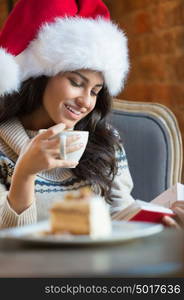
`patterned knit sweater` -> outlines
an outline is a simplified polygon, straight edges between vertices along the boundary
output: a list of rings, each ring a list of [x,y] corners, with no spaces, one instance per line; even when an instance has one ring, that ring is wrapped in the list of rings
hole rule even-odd
[[[2,228],[18,226],[35,223],[41,220],[47,219],[49,215],[49,210],[53,202],[63,199],[64,195],[69,191],[78,189],[89,184],[88,182],[75,177],[71,169],[57,168],[50,170],[41,172],[37,174],[35,182],[35,198],[33,201],[32,205],[20,214],[18,214],[11,208],[7,199],[7,196],[16,161],[24,144],[38,133],[34,131],[26,130],[25,129],[17,118],[14,118],[1,124],[0,127],[0,227]],[[130,175],[124,148],[116,154],[119,164],[119,170],[114,180],[111,192],[111,200],[110,209],[112,213],[127,206],[129,204],[134,201],[134,200],[130,194],[133,186],[132,180]],[[93,186],[92,188],[97,194],[99,190],[98,186]]]

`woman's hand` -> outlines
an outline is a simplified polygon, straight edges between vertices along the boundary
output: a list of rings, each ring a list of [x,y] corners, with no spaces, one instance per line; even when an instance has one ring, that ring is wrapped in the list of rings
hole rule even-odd
[[[169,216],[164,216],[162,219],[163,224],[166,226],[178,229],[181,229],[180,225],[176,222],[176,220]]]
[[[19,214],[29,207],[33,203],[34,199],[34,187],[35,177],[37,173],[43,170],[55,168],[60,167],[66,168],[75,166],[78,164],[75,162],[67,161],[60,159],[60,140],[57,134],[61,132],[65,128],[65,124],[58,124],[45,130],[40,133],[26,144],[23,148],[17,161],[13,175],[11,184],[10,189],[8,195],[8,200],[11,207]],[[74,146],[70,146],[71,142],[81,138],[77,136],[68,137],[66,145],[66,152],[70,152],[78,150],[82,146],[79,144]]]
[[[180,227],[184,229],[184,201],[181,201],[177,200],[171,207],[171,208],[176,214],[176,220]]]
[[[184,229],[184,201],[178,201],[172,204],[171,209],[175,212],[176,216],[175,218],[172,218],[168,216],[165,216],[163,219],[163,221],[166,226],[173,227],[179,229]]]
[[[28,144],[23,147],[16,165],[16,171],[20,172],[24,175],[34,175],[43,170],[47,170],[52,169],[58,167],[67,168],[74,167],[78,164],[77,162],[64,160],[60,158],[60,140],[58,135],[65,128],[65,124],[58,124],[48,129],[43,131],[31,140]],[[70,146],[70,143],[81,138],[77,136],[72,136],[67,138],[66,152],[72,152],[81,148],[81,144],[76,145],[74,146]]]

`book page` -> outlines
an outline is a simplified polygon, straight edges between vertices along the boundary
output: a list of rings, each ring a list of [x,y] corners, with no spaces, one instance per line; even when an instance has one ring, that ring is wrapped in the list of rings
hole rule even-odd
[[[179,200],[184,200],[184,185],[180,183],[178,183],[176,184],[167,190],[162,193],[151,201],[151,203],[157,204],[166,207],[170,208],[174,202],[175,202]]]
[[[139,210],[145,210],[155,212],[169,213],[173,213],[172,212],[169,208],[162,205],[158,205],[157,203],[149,202],[142,201],[138,200],[136,200],[137,204],[139,208]]]
[[[112,215],[112,220],[121,220],[126,219],[126,216],[131,214],[135,211],[138,210],[137,204],[135,199],[135,201],[134,202],[125,208],[122,209],[118,211]]]
[[[177,183],[177,200],[182,201],[184,201],[184,185],[180,183]]]

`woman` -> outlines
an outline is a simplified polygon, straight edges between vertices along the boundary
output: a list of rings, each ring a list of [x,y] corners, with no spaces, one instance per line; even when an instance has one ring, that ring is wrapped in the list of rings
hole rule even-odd
[[[75,1],[39,0],[39,6],[37,0],[20,0],[9,17],[0,35],[0,70],[3,75],[0,79],[0,169],[1,175],[0,198],[0,227],[20,226],[33,223],[48,217],[49,209],[53,201],[63,198],[66,192],[88,185],[97,193],[102,195],[110,205],[112,213],[126,206],[134,201],[130,194],[133,186],[127,163],[126,156],[117,132],[109,125],[107,120],[111,107],[111,98],[119,93],[123,86],[129,68],[127,42],[124,33],[109,20],[109,12],[101,0],[81,0]],[[57,136],[62,130],[71,128],[89,131],[89,142],[80,163],[62,160],[59,151],[59,140]],[[67,152],[78,150],[82,146],[77,135],[73,138],[79,142],[75,147],[71,147],[71,137],[67,142]],[[164,221],[169,225],[177,225],[175,221],[169,218]],[[14,27],[17,21],[19,26]]]
[[[126,37],[109,19],[108,10],[100,0],[90,1],[71,1],[68,8],[68,1],[45,1],[40,1],[39,11],[33,22],[29,22],[35,9],[36,0],[20,0],[9,17],[0,35],[0,57],[1,73],[5,75],[1,78],[0,91],[1,95],[0,108],[0,166],[1,174],[0,221],[1,227],[19,226],[32,223],[48,217],[49,209],[53,201],[63,198],[64,193],[88,185],[97,193],[102,195],[111,206],[112,213],[118,209],[127,206],[133,199],[130,194],[133,186],[124,150],[121,145],[118,134],[108,123],[107,118],[111,108],[111,98],[121,90],[128,70],[128,55]],[[78,165],[74,162],[61,160],[59,153],[59,140],[57,136],[62,130],[71,128],[89,131],[89,140],[84,154]],[[81,147],[80,141],[77,135],[73,138],[79,141],[75,147],[70,146],[72,140],[68,138],[68,152],[74,151]],[[15,22],[25,15],[25,9],[28,13],[18,28],[14,27]],[[24,36],[20,35],[21,31],[25,28],[26,24],[30,24]],[[21,36],[20,40],[14,40],[14,36]]]

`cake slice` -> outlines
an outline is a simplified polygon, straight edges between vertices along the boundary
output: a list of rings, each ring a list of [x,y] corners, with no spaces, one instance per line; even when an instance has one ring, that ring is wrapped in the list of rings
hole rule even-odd
[[[75,235],[88,235],[93,238],[105,237],[110,235],[111,231],[111,220],[108,206],[103,197],[94,195],[88,188],[84,188],[76,192],[72,192],[67,195],[62,201],[57,202],[52,206],[51,211],[51,219],[50,217],[51,225],[51,229],[52,233],[56,234],[69,233]]]

